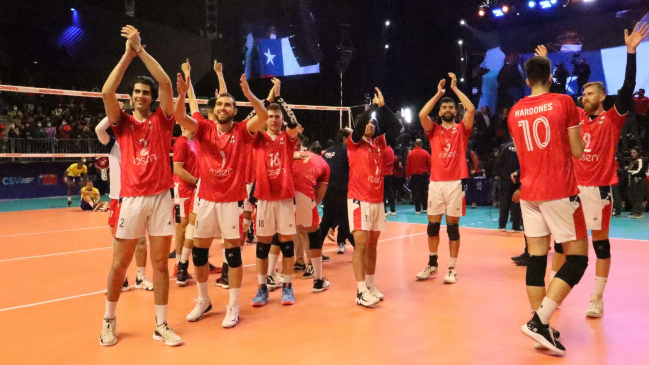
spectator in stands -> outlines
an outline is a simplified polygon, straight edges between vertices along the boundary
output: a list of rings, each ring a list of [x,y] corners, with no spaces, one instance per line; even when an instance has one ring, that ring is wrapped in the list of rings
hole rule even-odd
[[[46,135],[45,139],[46,138],[51,139],[55,139],[57,134],[57,130],[56,127],[53,126],[51,121],[49,117],[47,117],[46,120],[46,126],[44,130]]]
[[[629,179],[629,196],[632,206],[632,212],[628,216],[638,219],[642,218],[644,197],[647,191],[646,168],[638,147],[631,147],[631,153],[632,161],[628,167]]]
[[[69,126],[65,120],[63,120],[60,127],[58,129],[58,137],[61,139],[69,139],[72,130],[71,126]]]
[[[36,129],[34,131],[34,138],[41,139],[42,139],[46,138],[46,134],[43,125],[43,123],[39,120],[36,125]]]
[[[20,131],[18,127],[15,122],[11,121],[7,132],[8,138],[19,138],[20,136]]]
[[[395,153],[391,146],[389,144],[386,149],[382,153],[383,162],[384,182],[384,202],[387,202],[387,204],[383,206],[387,215],[394,216],[396,215],[396,208],[394,190],[394,162],[396,158]],[[388,205],[390,210],[388,213]]]
[[[411,190],[415,207],[415,214],[421,214],[422,209],[425,213],[427,209],[428,175],[430,172],[431,157],[429,153],[421,148],[422,144],[422,140],[418,138],[415,142],[415,147],[408,155],[406,161],[406,176],[409,181],[409,185]]]
[[[514,192],[521,188],[517,176],[520,169],[516,149],[512,140],[502,146],[500,150],[494,166],[495,178],[499,182],[500,186],[499,203],[500,207],[499,226],[499,231],[505,231],[511,209],[512,223],[512,231],[521,231],[522,217],[520,203],[514,202],[512,200]]]
[[[645,96],[645,89],[639,89],[634,95],[635,113],[638,121],[643,127],[647,128],[647,124],[649,124],[649,119],[648,121],[649,116],[648,111],[649,113],[649,98]]]

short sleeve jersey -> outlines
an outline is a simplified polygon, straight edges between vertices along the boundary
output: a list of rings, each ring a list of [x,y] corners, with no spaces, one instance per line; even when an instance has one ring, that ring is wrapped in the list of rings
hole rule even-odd
[[[370,140],[362,139],[358,143],[354,143],[350,135],[347,141],[347,145],[349,164],[349,171],[348,198],[362,201],[370,203],[379,203],[383,202],[384,185],[383,176],[383,154],[386,147],[387,147],[384,134],[378,137]]]
[[[86,164],[82,165],[82,168],[78,168],[78,163],[73,163],[75,164],[70,165],[68,169],[67,170],[67,176],[73,177],[77,177],[83,174],[87,173],[87,168]]]
[[[425,133],[430,142],[431,150],[431,168],[430,181],[453,181],[468,178],[468,170],[466,160],[466,152],[470,135],[472,130],[467,128],[463,121],[448,128],[433,122],[433,127]]]
[[[197,156],[195,142],[182,135],[177,138],[175,143],[173,146],[173,163],[183,163],[183,168],[191,175],[198,178],[197,169]],[[194,191],[195,187],[194,185],[183,180],[178,175],[174,174],[173,177],[174,182],[178,184],[179,193],[180,197],[191,197]]]
[[[326,161],[321,157],[314,153],[308,152],[308,157],[301,159],[294,159],[292,163],[292,171],[295,187],[295,191],[302,193],[312,199],[315,199],[315,186],[319,184],[327,184],[329,180],[330,168]]]
[[[294,184],[292,176],[292,164],[294,148],[298,138],[291,139],[285,131],[273,138],[266,132],[260,132],[255,136],[254,147],[255,173],[256,179],[254,196],[260,200],[273,201],[294,198],[295,196]]]

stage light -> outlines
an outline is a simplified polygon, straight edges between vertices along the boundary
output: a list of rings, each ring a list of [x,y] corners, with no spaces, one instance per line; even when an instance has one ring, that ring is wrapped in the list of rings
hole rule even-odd
[[[551,4],[553,4],[553,5],[557,3],[559,1],[557,0],[550,0]]]
[[[478,13],[479,16],[482,17],[485,15],[485,11],[484,9],[480,9]]]
[[[74,8],[70,8],[71,11],[74,12],[77,10]]]
[[[385,44],[384,48],[385,46],[385,49],[388,49],[389,48],[389,44]]]
[[[38,64],[38,62],[36,61],[34,61],[33,64]]]
[[[497,9],[493,9],[492,12],[493,13],[495,17],[503,17],[504,15],[504,13],[502,9],[496,8]]]
[[[410,108],[405,108],[403,115],[404,119],[405,119],[406,123],[411,123],[412,119],[412,112]]]
[[[385,22],[385,26],[390,26],[391,23],[390,20],[386,20]]]
[[[534,8],[536,6],[536,2],[534,1],[529,1],[528,3],[528,7],[530,8]]]
[[[371,119],[376,119],[376,111],[375,111],[371,113]]]
[[[461,61],[464,61],[464,57],[463,58],[462,56]]]
[[[505,14],[506,13],[510,10],[508,6],[506,5],[505,4],[502,8],[502,10]]]
[[[458,40],[458,44],[461,46],[463,44],[463,40],[459,39],[461,40]]]
[[[551,7],[553,5],[551,5],[549,0],[542,0],[544,1],[540,1],[539,3],[542,9],[546,9]]]
[[[460,78],[460,82],[464,82],[465,81],[464,78]]]
[[[466,25],[466,21],[462,19],[461,21],[460,19],[460,25]]]

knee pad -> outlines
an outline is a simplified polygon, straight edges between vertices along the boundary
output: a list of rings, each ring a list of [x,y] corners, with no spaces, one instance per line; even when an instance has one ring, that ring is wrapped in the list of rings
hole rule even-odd
[[[610,249],[610,243],[608,239],[605,240],[593,241],[593,245],[596,255],[597,259],[609,259],[611,258]]]
[[[315,232],[308,233],[309,241],[309,249],[314,250],[322,249],[323,245],[323,242],[320,230],[316,230]]]
[[[205,248],[193,247],[192,252],[193,263],[195,267],[200,267],[205,265],[208,263],[209,249]]]
[[[427,228],[427,233],[429,237],[436,237],[439,235],[440,227],[440,223],[438,222],[429,222]]]
[[[271,248],[271,244],[257,243],[256,248],[256,257],[263,260],[267,259]]]
[[[450,241],[456,241],[460,239],[459,224],[447,224],[447,233]]]
[[[234,247],[236,248],[231,248],[225,249],[225,254],[228,266],[232,268],[236,268],[241,266],[242,265],[242,261],[241,250],[239,247]]]
[[[564,254],[564,252],[562,244],[555,241],[554,245],[554,249],[556,253],[563,254]]]
[[[143,236],[142,238],[138,239],[136,246],[136,250],[146,250],[146,240]]]
[[[542,256],[530,256],[528,260],[526,274],[526,286],[539,287],[545,287],[545,274],[547,266],[547,255]]]
[[[280,242],[279,246],[281,250],[283,255],[285,258],[289,258],[294,257],[295,252],[294,251],[294,243],[293,241],[290,241],[286,242]]]
[[[571,288],[578,284],[583,276],[588,265],[588,256],[572,255],[567,255],[566,260],[564,264],[560,269],[555,276],[555,278],[559,278],[566,282]]]
[[[185,239],[188,240],[193,240],[194,231],[195,229],[195,225],[191,224],[188,224],[186,228],[185,235]]]

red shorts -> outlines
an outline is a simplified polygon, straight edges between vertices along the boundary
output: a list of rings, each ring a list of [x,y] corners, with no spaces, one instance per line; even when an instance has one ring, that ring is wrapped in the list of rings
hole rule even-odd
[[[191,192],[191,194],[186,194],[189,196],[181,196],[179,186],[177,182],[174,189],[175,202],[180,208],[180,217],[184,218],[189,217],[190,214],[193,213],[193,209],[195,193],[196,190]]]
[[[119,217],[120,212],[120,208],[119,199],[111,199],[110,202],[109,208],[109,212],[108,225],[111,227],[115,228]]]

